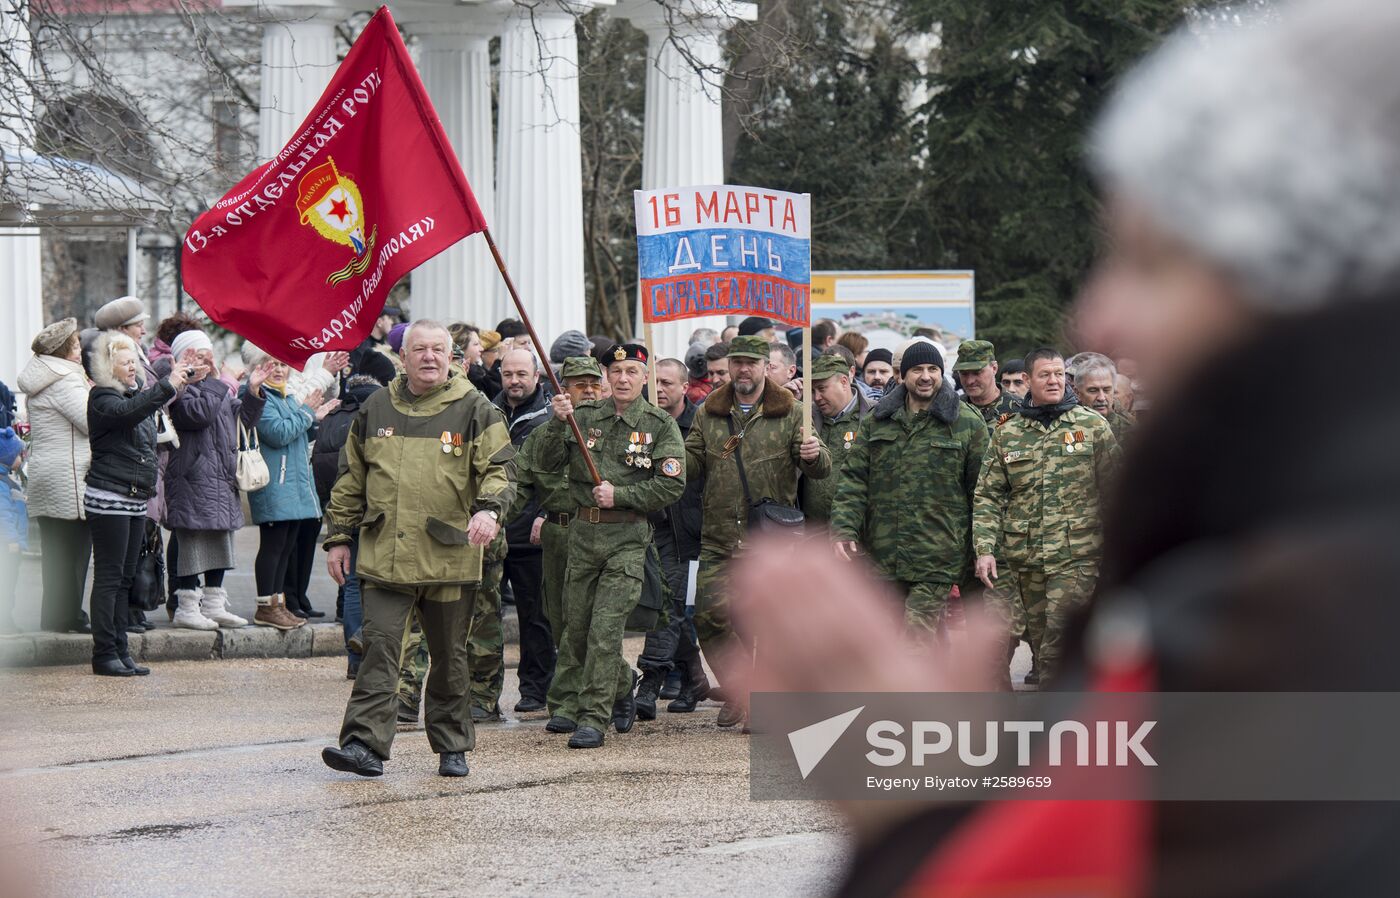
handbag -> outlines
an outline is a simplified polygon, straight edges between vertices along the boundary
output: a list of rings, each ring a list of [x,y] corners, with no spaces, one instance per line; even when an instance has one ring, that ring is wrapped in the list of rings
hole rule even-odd
[[[250,431],[240,419],[238,426],[238,443],[236,473],[236,482],[239,489],[251,493],[266,487],[270,481],[270,471],[260,450],[260,446],[255,428]]]
[[[163,408],[157,411],[157,446],[168,444],[176,450],[180,447],[179,437],[172,420],[167,410]]]
[[[763,533],[792,536],[801,535],[805,526],[805,514],[798,508],[782,504],[766,497],[757,502],[753,501],[742,457],[742,433],[736,434],[732,417],[726,421],[734,448],[734,455],[745,499],[749,507],[747,527],[750,533],[756,534]]]
[[[145,539],[139,556],[129,598],[131,605],[144,611],[153,611],[165,604],[165,560],[160,525],[147,518]]]

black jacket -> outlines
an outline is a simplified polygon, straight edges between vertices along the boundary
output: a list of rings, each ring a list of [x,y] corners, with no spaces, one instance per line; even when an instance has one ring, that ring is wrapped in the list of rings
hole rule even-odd
[[[705,481],[702,477],[687,481],[686,488],[679,500],[650,516],[659,543],[672,542],[676,547],[677,558],[686,561],[699,559],[702,516],[702,504]],[[686,408],[676,420],[683,439],[688,435],[700,405],[687,401]]]
[[[94,386],[89,395],[87,415],[92,459],[85,481],[88,485],[136,499],[149,499],[155,494],[158,472],[156,449],[157,429],[155,413],[174,397],[176,391],[165,378],[146,390],[122,389],[112,386]]]
[[[319,501],[323,509],[328,506],[331,491],[338,475],[340,456],[348,437],[351,425],[362,404],[382,387],[376,386],[358,385],[354,387],[346,387],[341,398],[341,405],[322,420],[317,431],[311,457],[312,470]]]
[[[542,381],[532,396],[522,406],[511,408],[503,391],[495,398],[494,403],[505,416],[512,443],[518,450],[529,435],[535,428],[549,421],[552,416],[548,393]],[[507,542],[511,552],[540,552],[542,547],[530,544],[530,534],[534,520],[540,512],[539,502],[533,498],[520,514],[505,523]]]

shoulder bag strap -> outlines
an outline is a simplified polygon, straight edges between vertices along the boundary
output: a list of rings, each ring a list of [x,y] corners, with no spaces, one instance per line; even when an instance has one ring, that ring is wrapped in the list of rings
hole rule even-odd
[[[742,435],[736,442],[734,456],[746,501],[749,506],[754,505],[750,490],[742,458]],[[736,435],[732,414],[725,419],[731,437]]]

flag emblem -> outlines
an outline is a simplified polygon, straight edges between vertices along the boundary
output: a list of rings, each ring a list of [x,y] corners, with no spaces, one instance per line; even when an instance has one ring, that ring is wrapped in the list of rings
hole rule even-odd
[[[333,158],[328,157],[327,162],[314,168],[301,178],[298,189],[297,209],[301,224],[310,226],[325,239],[350,247],[354,254],[347,266],[327,276],[327,284],[335,285],[366,271],[377,237],[377,228],[373,229],[367,244],[365,237],[364,205],[359,188],[353,180],[339,171]]]

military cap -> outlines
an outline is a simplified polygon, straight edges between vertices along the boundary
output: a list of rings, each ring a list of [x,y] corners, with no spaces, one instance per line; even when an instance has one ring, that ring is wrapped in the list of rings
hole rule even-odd
[[[957,349],[957,361],[954,367],[954,371],[979,371],[996,362],[994,345],[990,341],[980,340],[963,340]]]
[[[37,355],[52,355],[59,351],[78,330],[76,319],[70,317],[60,320],[45,327],[36,335],[31,344],[32,351]]]
[[[133,296],[124,296],[104,304],[94,315],[94,325],[101,330],[109,330],[135,324],[149,317],[142,300]]]
[[[834,353],[820,355],[813,364],[810,377],[813,382],[823,380],[834,376],[850,374],[850,366],[845,359]]]
[[[561,366],[560,377],[566,379],[572,377],[589,376],[602,378],[602,371],[597,361],[590,356],[572,356],[564,359]]]
[[[646,365],[649,360],[649,351],[644,345],[637,343],[621,343],[613,346],[603,354],[603,364],[608,367],[615,362],[629,361],[636,361]]]
[[[734,338],[729,345],[728,357],[751,358],[768,361],[771,345],[760,337],[753,335],[741,335]]]

